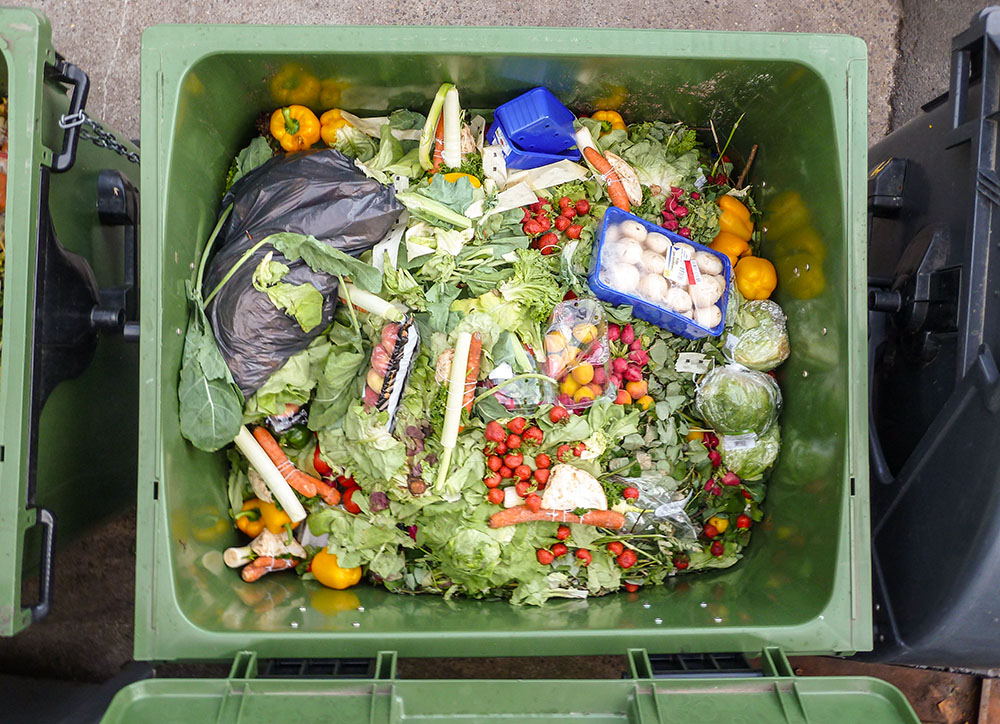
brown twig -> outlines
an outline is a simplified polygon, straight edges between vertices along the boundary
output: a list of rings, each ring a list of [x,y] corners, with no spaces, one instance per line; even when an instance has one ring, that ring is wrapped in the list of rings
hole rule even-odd
[[[752,147],[746,163],[743,170],[738,178],[735,188],[738,190],[742,188],[743,183],[754,160],[759,147],[755,143]]]

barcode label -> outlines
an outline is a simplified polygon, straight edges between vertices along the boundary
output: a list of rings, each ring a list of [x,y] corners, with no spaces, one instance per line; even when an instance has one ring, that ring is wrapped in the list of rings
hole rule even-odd
[[[756,445],[758,435],[751,433],[740,435],[726,435],[721,437],[720,443],[725,450],[744,450],[752,448]]]

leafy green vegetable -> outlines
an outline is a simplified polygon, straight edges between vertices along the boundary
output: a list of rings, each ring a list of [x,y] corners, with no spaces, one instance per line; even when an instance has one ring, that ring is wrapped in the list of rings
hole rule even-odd
[[[777,384],[772,377],[764,373],[746,369],[738,365],[727,365],[714,368],[702,379],[696,398],[696,411],[714,430],[724,435],[763,434],[776,420],[781,404],[781,395]]]
[[[392,135],[391,124],[384,124],[380,130],[380,144],[378,152],[366,165],[370,169],[387,174],[394,174],[411,178],[418,178],[424,173],[420,165],[417,149],[414,148],[408,152],[404,151],[403,144]]]
[[[382,287],[381,271],[311,236],[286,232],[281,232],[267,236],[265,240],[292,262],[301,258],[314,270],[337,276],[349,276],[358,287],[377,294]]]
[[[284,413],[286,404],[303,405],[308,402],[332,348],[329,342],[323,337],[319,337],[311,343],[308,348],[292,356],[284,365],[271,375],[247,402],[244,412],[244,422],[251,422],[270,416]]]
[[[396,194],[397,200],[404,205],[415,218],[422,219],[436,225],[451,226],[462,229],[472,227],[472,221],[462,213],[457,212],[447,205],[415,191],[401,191]]]
[[[778,366],[789,357],[790,349],[785,324],[785,317],[780,307],[772,300],[755,300],[747,303],[740,308],[728,330],[725,348],[733,361],[751,369],[767,371]]]
[[[371,160],[377,153],[375,141],[368,135],[352,126],[346,125],[338,128],[335,146],[336,150],[351,158],[355,158],[365,163]]]
[[[501,285],[499,291],[502,297],[509,302],[520,303],[531,320],[539,323],[547,320],[553,309],[562,299],[563,293],[555,278],[546,268],[545,259],[537,249],[518,249],[516,253],[517,257],[514,263],[514,273],[512,278]]]
[[[397,109],[390,114],[389,119],[389,125],[392,130],[408,130],[421,129],[425,123],[426,119],[424,115],[420,113],[406,109]]]
[[[774,423],[769,430],[759,437],[748,446],[742,445],[734,445],[727,441],[726,436],[722,436],[720,446],[723,464],[742,479],[750,481],[760,479],[763,475],[775,462],[780,451],[781,443],[779,425]]]
[[[347,475],[352,476],[362,486],[386,483],[401,475],[406,461],[405,445],[386,431],[387,413],[367,414],[360,404],[348,408],[341,428],[319,431],[319,438],[323,455],[331,464],[344,467]]]
[[[274,155],[265,137],[259,136],[253,139],[248,146],[241,150],[234,159],[228,172],[225,188],[226,191],[241,178],[265,163]]]
[[[252,277],[252,282],[255,289],[266,294],[275,306],[295,319],[304,332],[309,332],[321,322],[324,300],[323,296],[312,284],[306,283],[295,285],[279,281],[289,273],[289,267],[271,259],[273,253],[269,252],[258,266]]]

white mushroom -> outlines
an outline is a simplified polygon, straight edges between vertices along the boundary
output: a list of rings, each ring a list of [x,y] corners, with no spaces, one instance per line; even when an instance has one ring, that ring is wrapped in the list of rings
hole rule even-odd
[[[650,273],[642,277],[639,288],[640,296],[657,304],[663,303],[669,291],[669,284],[662,274]]]
[[[710,306],[695,309],[694,316],[694,321],[700,326],[707,329],[711,329],[717,326],[722,320],[722,313],[718,306],[714,304]]]
[[[620,259],[623,264],[635,265],[642,263],[643,246],[632,238],[622,239],[620,253]]]
[[[700,251],[695,254],[694,258],[702,274],[716,275],[721,274],[723,269],[721,260],[713,254],[705,251]]]
[[[647,235],[647,231],[645,227],[637,221],[631,220],[627,220],[621,224],[619,228],[622,235],[635,240],[640,243],[644,241]]]
[[[670,288],[664,299],[666,306],[673,311],[683,313],[691,310],[692,306],[692,300],[689,294],[685,291],[676,286]]]
[[[723,294],[724,287],[717,282],[721,277],[707,275],[702,277],[701,283],[691,286],[688,291],[696,308],[707,308],[716,304]]]
[[[608,225],[605,229],[603,237],[605,248],[610,244],[617,242],[621,237],[619,225]]]
[[[646,249],[661,254],[665,254],[670,244],[670,240],[663,234],[656,232],[650,232],[646,237],[644,243]]]
[[[651,250],[646,250],[643,254],[641,263],[647,272],[654,274],[662,275],[665,269],[666,259],[663,253],[658,253]]]
[[[616,290],[628,293],[634,292],[638,286],[640,281],[640,275],[639,270],[634,266],[620,262],[610,267],[604,267],[601,269],[600,276],[601,281]]]

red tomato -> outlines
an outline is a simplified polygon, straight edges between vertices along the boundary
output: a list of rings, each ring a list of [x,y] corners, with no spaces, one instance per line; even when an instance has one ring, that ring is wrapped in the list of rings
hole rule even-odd
[[[314,452],[313,461],[314,467],[317,473],[318,473],[322,476],[328,476],[332,474],[332,469],[326,462],[321,459],[319,445],[317,444]]]
[[[579,442],[574,446],[573,451],[573,455],[577,457],[582,456],[582,453],[586,450],[586,446],[584,442]]]
[[[591,563],[592,559],[592,554],[588,550],[584,549],[576,549],[575,557],[580,560],[582,565],[587,566]]]
[[[546,468],[540,468],[533,471],[533,476],[535,480],[538,484],[540,488],[544,486],[547,482],[550,475],[550,470]]]
[[[518,435],[522,434],[528,423],[524,417],[519,416],[514,418],[507,423],[507,430]]]
[[[583,227],[578,224],[571,224],[566,230],[566,234],[568,238],[573,239],[579,239],[582,232]]]
[[[522,480],[516,484],[515,489],[518,495],[523,498],[527,497],[530,485],[527,481]]]
[[[501,478],[498,473],[494,473],[489,475],[484,478],[484,483],[488,488],[493,489],[498,487],[501,483]]]
[[[508,466],[504,466],[498,471],[503,479],[509,479],[513,477],[513,472]]]
[[[357,487],[351,487],[344,492],[342,499],[343,506],[346,511],[355,515],[361,513],[361,507],[352,501],[353,495],[361,488]]]
[[[512,470],[523,464],[523,455],[515,453],[508,453],[503,459],[503,464]]]
[[[524,223],[522,228],[525,234],[529,236],[534,236],[543,232],[544,230],[541,224],[535,219],[531,219]]]
[[[507,453],[507,445],[503,442],[498,442],[495,448],[495,453],[498,455],[503,455]]]
[[[487,441],[498,443],[502,442],[505,438],[505,434],[502,426],[496,421],[490,421],[486,426],[484,436]]]
[[[487,496],[487,500],[492,504],[498,505],[504,502],[505,496],[505,492],[497,488],[495,488],[490,490]]]
[[[706,523],[703,528],[704,535],[708,538],[714,538],[719,535],[718,529],[713,525],[709,523]]]
[[[549,418],[552,423],[555,424],[568,417],[570,413],[564,407],[556,405],[549,411]]]
[[[568,526],[564,525],[560,525],[557,529],[556,536],[558,540],[562,541],[568,538],[571,534],[571,530]]]
[[[573,219],[576,215],[575,209],[573,206],[569,206],[561,210],[561,216],[569,219]]]
[[[624,489],[622,494],[624,499],[631,500],[638,499],[639,495],[639,490],[631,486]]]
[[[624,569],[628,569],[635,565],[637,561],[637,554],[631,550],[624,550],[617,558],[616,560],[619,566]]]
[[[752,519],[748,515],[744,514],[740,514],[736,520],[736,527],[742,529],[749,529],[752,525]]]
[[[532,475],[532,471],[530,467],[522,464],[518,466],[514,469],[514,473],[515,477],[522,481],[527,481]]]
[[[544,434],[542,430],[536,426],[533,426],[524,431],[523,438],[526,441],[539,444],[543,442],[544,438]]]
[[[555,557],[552,552],[546,549],[538,549],[536,552],[536,556],[539,563],[543,565],[550,565],[553,561]]]
[[[723,555],[724,551],[724,544],[720,541],[714,541],[711,547],[710,551],[714,556],[719,557]]]
[[[559,231],[565,231],[572,223],[570,219],[560,214],[556,219],[554,224],[555,228]]]
[[[639,590],[639,585],[632,583],[627,582],[623,584],[623,588],[630,593],[634,593]]]
[[[560,209],[565,209],[573,204],[572,200],[567,196],[562,196],[558,201],[558,205]]]
[[[624,547],[622,543],[618,541],[613,541],[606,546],[609,552],[616,556],[621,555],[624,551]]]
[[[496,472],[500,470],[503,466],[503,460],[499,456],[495,455],[491,455],[488,459],[487,466],[491,471]]]
[[[534,461],[537,468],[549,468],[551,465],[551,461],[550,457],[546,454],[540,454],[536,456]]]
[[[682,556],[676,556],[673,560],[674,567],[678,570],[683,570],[689,567],[689,561],[686,557]]]
[[[577,215],[587,215],[590,211],[590,206],[589,201],[585,199],[580,199],[575,204],[575,208]]]
[[[564,461],[568,459],[571,452],[571,447],[567,444],[562,444],[558,446],[556,456],[559,461]]]
[[[506,444],[508,448],[515,450],[521,447],[522,441],[521,437],[516,434],[509,434],[506,440]]]
[[[551,549],[552,552],[556,557],[560,557],[564,555],[568,552],[568,548],[565,544],[560,542],[553,545]]]
[[[525,502],[526,507],[527,507],[534,512],[536,512],[541,509],[542,504],[540,496],[535,493],[531,493],[526,497]]]

